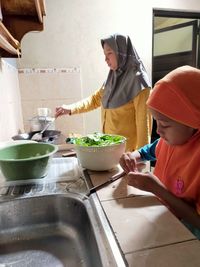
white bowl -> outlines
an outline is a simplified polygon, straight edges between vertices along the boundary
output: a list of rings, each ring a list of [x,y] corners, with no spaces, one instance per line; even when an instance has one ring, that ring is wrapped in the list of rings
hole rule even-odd
[[[117,166],[119,162],[120,158],[125,151],[126,142],[126,138],[124,137],[122,143],[114,144],[115,145],[99,146],[92,146],[86,147],[88,146],[82,146],[75,144],[74,148],[76,152],[77,156],[78,159],[82,167],[88,169],[95,171],[105,171],[113,168]]]

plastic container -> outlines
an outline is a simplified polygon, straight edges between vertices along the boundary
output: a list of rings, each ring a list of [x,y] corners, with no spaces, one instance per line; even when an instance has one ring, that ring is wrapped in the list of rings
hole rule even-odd
[[[105,171],[113,168],[117,166],[119,162],[120,158],[125,151],[126,141],[126,137],[121,137],[123,138],[121,143],[103,146],[82,146],[75,143],[74,146],[74,150],[76,151],[77,157],[82,167],[88,169],[96,171]]]
[[[56,145],[44,143],[25,143],[23,144],[13,145],[0,149],[0,167],[2,172],[4,176],[7,181],[16,180],[36,179],[41,178],[47,175],[47,170],[50,157],[59,149]]]

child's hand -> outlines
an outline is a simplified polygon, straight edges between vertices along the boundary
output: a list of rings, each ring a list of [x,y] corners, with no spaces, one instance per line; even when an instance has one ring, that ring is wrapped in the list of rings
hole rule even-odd
[[[135,152],[128,152],[123,154],[119,162],[121,166],[126,173],[133,172],[141,171],[146,165],[145,161],[142,162],[140,157],[140,153],[137,151],[133,151]]]
[[[128,153],[124,153],[121,157],[119,162],[121,166],[126,173],[133,172],[137,170],[136,167],[136,159],[133,155],[132,157],[132,153],[130,152],[126,152]]]
[[[137,188],[144,191],[155,193],[160,186],[164,187],[163,186],[160,181],[156,176],[151,173],[130,172],[129,172],[127,176],[127,184],[129,185]]]

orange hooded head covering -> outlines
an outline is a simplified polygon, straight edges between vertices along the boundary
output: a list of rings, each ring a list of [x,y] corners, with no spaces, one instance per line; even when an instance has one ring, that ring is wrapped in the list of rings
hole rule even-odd
[[[156,148],[156,156],[157,160],[154,173],[173,194],[181,198],[195,206],[200,215],[200,170],[199,166],[200,162],[200,130],[198,130],[184,145],[169,145],[161,137]],[[147,106],[176,121],[196,129],[200,129],[200,74],[200,70],[189,66],[184,66],[176,69],[169,73],[162,79],[157,82],[147,102]]]
[[[151,95],[147,103],[148,107],[152,108],[170,118],[176,121],[196,129],[200,129],[200,70],[190,66],[185,66],[177,68],[168,74],[162,79],[158,81],[155,85]]]

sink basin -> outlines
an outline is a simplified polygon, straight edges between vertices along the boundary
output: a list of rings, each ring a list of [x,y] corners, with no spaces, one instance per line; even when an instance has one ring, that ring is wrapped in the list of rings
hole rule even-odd
[[[85,267],[120,266],[116,262],[112,253],[109,252],[109,245],[108,240],[104,235],[104,231],[99,222],[96,214],[89,198],[82,199],[74,194],[57,194],[18,198],[6,201],[0,202],[0,266],[25,267],[52,267],[64,267],[62,266],[74,267],[78,266]]]

